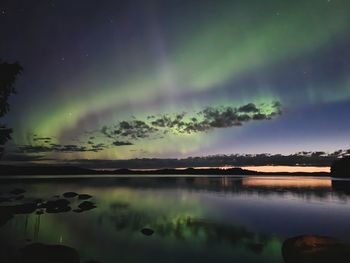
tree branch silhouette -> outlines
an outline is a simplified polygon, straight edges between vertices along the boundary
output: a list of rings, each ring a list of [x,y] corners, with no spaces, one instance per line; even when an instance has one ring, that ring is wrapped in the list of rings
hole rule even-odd
[[[17,62],[11,63],[4,62],[0,60],[0,118],[5,116],[8,112],[10,110],[10,106],[8,102],[10,95],[16,93],[15,86],[15,82],[17,78],[23,69],[21,65]],[[4,124],[0,124],[0,160],[4,152],[4,146],[7,141],[11,139],[12,128],[7,128]]]

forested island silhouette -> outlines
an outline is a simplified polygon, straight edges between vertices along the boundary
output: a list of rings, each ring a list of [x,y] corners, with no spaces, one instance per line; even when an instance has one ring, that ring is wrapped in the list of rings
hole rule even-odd
[[[198,169],[194,168],[176,169],[136,169],[138,170],[130,169],[100,170],[89,169],[72,166],[57,166],[51,165],[29,166],[22,166],[0,165],[0,175],[41,175],[97,175],[149,175],[183,175],[194,176],[198,175],[219,176],[242,175],[274,175],[279,176],[283,175],[304,176],[331,176],[331,174],[326,172],[311,172],[309,173],[305,172],[260,172],[239,168],[230,168],[226,169],[214,168],[208,168]]]

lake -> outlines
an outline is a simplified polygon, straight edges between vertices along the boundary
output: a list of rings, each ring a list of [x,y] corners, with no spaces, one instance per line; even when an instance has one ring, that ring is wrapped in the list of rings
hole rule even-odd
[[[336,240],[347,246],[350,242],[350,181],[308,177],[140,177],[76,178],[0,179],[0,214],[2,213],[0,221],[1,262],[10,262],[19,257],[22,248],[34,243],[59,244],[73,248],[78,252],[81,262],[199,262],[291,262],[282,251],[286,240],[300,236],[321,236]],[[54,203],[63,199],[67,200],[61,207],[50,209],[48,202]],[[28,206],[26,211],[22,205],[35,203],[35,208]],[[6,217],[6,211],[11,211],[11,216]],[[88,195],[76,196],[75,193]]]

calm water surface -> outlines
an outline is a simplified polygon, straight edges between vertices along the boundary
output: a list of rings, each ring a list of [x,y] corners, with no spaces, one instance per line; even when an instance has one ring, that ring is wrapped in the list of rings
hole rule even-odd
[[[15,257],[18,249],[31,243],[60,244],[75,248],[80,254],[81,262],[95,260],[102,263],[118,262],[284,262],[281,251],[284,240],[295,236],[308,234],[332,237],[346,244],[350,244],[350,189],[348,181],[333,181],[328,178],[254,177],[234,178],[226,177],[217,178],[199,177],[195,178],[178,177],[174,178],[112,178],[0,180],[0,196],[6,196],[8,192],[16,188],[26,189],[23,199],[0,203],[1,206],[20,204],[36,199],[54,200],[66,192],[93,195],[89,201],[96,203],[97,208],[81,213],[73,212],[82,201],[77,198],[67,198],[70,202],[71,211],[62,213],[29,213],[17,214],[11,219],[0,224],[0,237],[2,258]],[[148,228],[154,231],[153,235],[147,236],[140,231],[144,228]]]

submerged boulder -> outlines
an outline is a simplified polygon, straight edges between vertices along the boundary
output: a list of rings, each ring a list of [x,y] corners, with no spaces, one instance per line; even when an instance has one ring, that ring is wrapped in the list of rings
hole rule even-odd
[[[58,199],[56,200],[51,200],[39,206],[39,208],[46,208],[46,212],[49,213],[56,213],[67,212],[71,210],[71,207],[69,206],[70,202],[68,200],[64,199]]]
[[[82,203],[78,205],[78,209],[75,209],[74,211],[79,213],[81,212],[90,210],[96,208],[96,205],[93,203],[89,201],[83,201]]]
[[[73,198],[77,196],[78,194],[74,192],[67,192],[62,195],[66,198]]]
[[[284,241],[282,248],[282,253],[285,263],[333,263],[335,262],[340,263],[344,263],[349,262],[350,256],[350,247],[330,237],[320,236],[307,235],[305,236],[299,236],[288,239]]]
[[[141,228],[141,233],[147,236],[151,236],[154,232],[155,231],[149,228],[143,228],[142,230]]]

